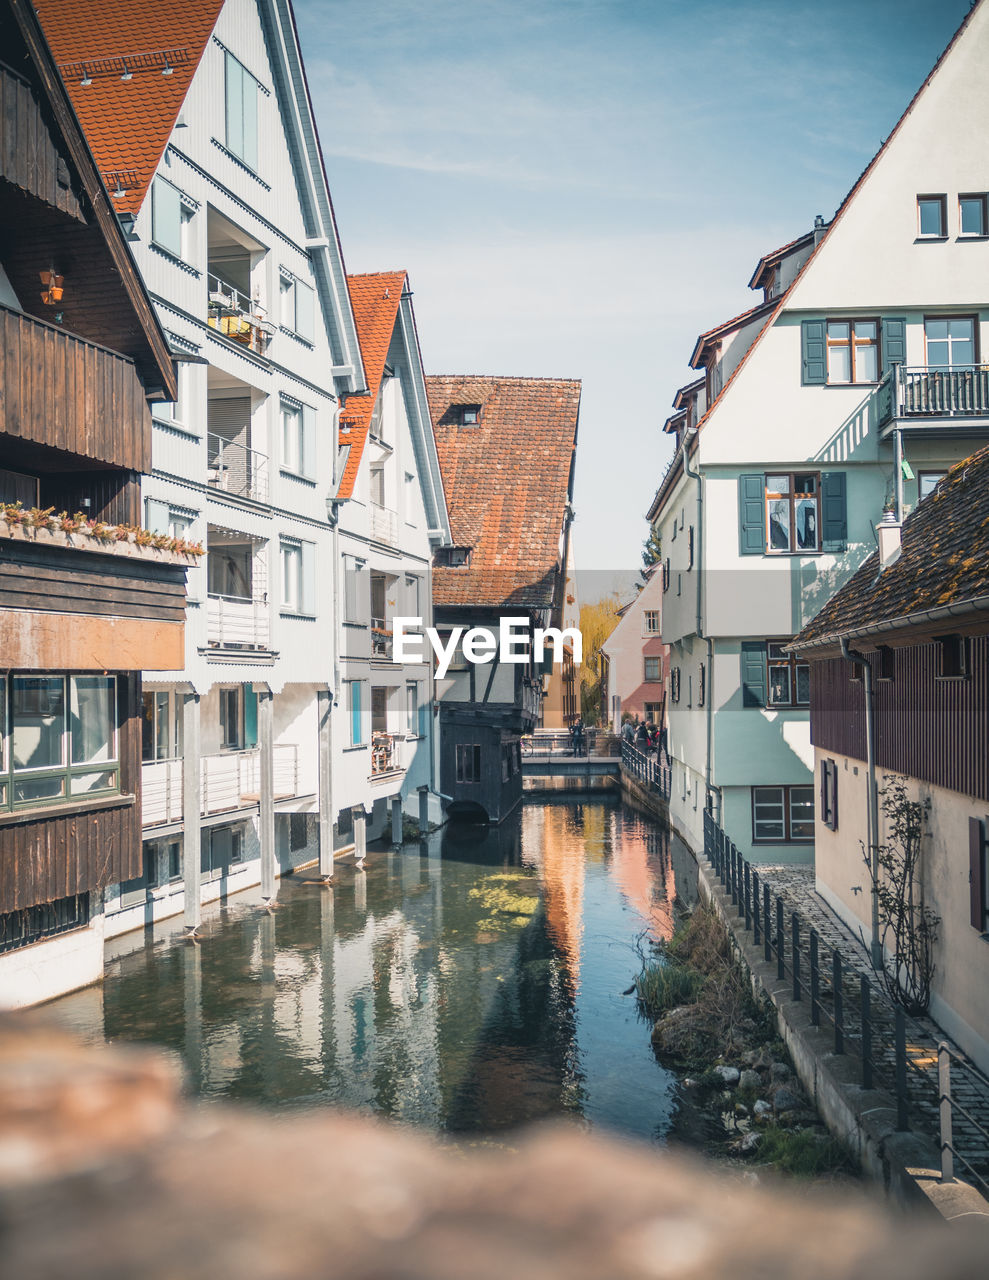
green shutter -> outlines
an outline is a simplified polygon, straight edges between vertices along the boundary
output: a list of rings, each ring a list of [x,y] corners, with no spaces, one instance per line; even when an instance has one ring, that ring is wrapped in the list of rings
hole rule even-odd
[[[246,748],[252,748],[256,746],[258,741],[258,707],[257,694],[249,684],[244,684],[244,744]]]
[[[741,555],[763,555],[766,550],[765,525],[765,482],[763,473],[739,475],[739,547]]]
[[[163,179],[155,178],[152,188],[152,239],[154,243],[176,257],[181,257],[181,205],[179,190]]]
[[[881,340],[882,372],[887,373],[893,363],[904,364],[906,359],[906,347],[905,336],[906,320],[902,318],[883,318],[881,322]]]
[[[745,707],[761,707],[766,705],[766,645],[764,641],[743,641],[741,645],[741,670],[742,702]]]
[[[846,476],[844,472],[823,473],[821,478],[822,498],[822,550],[826,552],[838,552],[847,550],[847,517]]]
[[[825,383],[827,379],[825,322],[821,320],[804,320],[801,324],[802,385],[820,385]]]

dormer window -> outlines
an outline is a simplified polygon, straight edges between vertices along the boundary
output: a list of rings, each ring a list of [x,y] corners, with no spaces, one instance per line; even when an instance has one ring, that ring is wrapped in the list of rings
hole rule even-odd
[[[456,406],[458,414],[459,425],[464,426],[476,426],[480,424],[481,416],[481,404],[464,404]]]
[[[470,554],[470,548],[464,547],[448,547],[439,549],[436,553],[436,563],[438,567],[465,567],[469,564]]]

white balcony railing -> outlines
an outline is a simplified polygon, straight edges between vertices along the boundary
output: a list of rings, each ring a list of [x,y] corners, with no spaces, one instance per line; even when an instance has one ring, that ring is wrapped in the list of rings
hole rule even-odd
[[[236,809],[258,803],[260,795],[260,748],[225,752],[203,757],[200,762],[201,812],[203,816]],[[183,759],[144,763],[142,771],[142,822],[145,827],[182,820],[182,781]],[[297,744],[276,744],[273,751],[274,793],[276,800],[294,797],[299,792],[299,749]]]
[[[209,271],[207,275],[208,294],[207,323],[228,338],[260,355],[264,354],[275,330],[273,325],[267,321],[265,309],[256,301],[247,296],[227,281]]]
[[[267,503],[268,497],[268,460],[267,456],[237,442],[228,440],[219,434],[207,432],[207,483],[211,489]]]
[[[208,643],[213,646],[255,650],[268,648],[269,638],[269,613],[266,601],[211,594],[208,599],[207,632]]]
[[[398,537],[398,517],[395,511],[372,502],[369,504],[370,518],[370,535],[375,540],[392,546],[397,545]]]

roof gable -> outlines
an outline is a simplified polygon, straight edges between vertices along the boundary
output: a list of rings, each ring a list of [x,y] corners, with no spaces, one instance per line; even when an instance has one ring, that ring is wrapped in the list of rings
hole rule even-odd
[[[572,489],[581,386],[580,380],[446,375],[426,379],[454,546],[472,548],[467,567],[434,569],[434,600],[442,605],[548,607],[553,604],[562,567],[560,539],[567,522]],[[482,405],[480,423],[462,426],[457,406]]]
[[[152,4],[138,0],[40,0],[37,11],[73,104],[109,190],[123,192],[114,198],[117,212],[138,212],[143,202],[223,4],[223,0],[171,0],[166,4]]]

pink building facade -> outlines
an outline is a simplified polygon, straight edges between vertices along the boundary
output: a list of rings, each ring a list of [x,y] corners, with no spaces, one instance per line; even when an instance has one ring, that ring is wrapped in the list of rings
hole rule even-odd
[[[661,728],[665,722],[665,682],[669,666],[669,650],[661,638],[662,614],[662,570],[657,564],[643,588],[621,611],[620,621],[601,649],[606,661],[606,679],[602,681],[604,692],[604,715],[608,724],[617,732],[624,714],[651,721]]]

